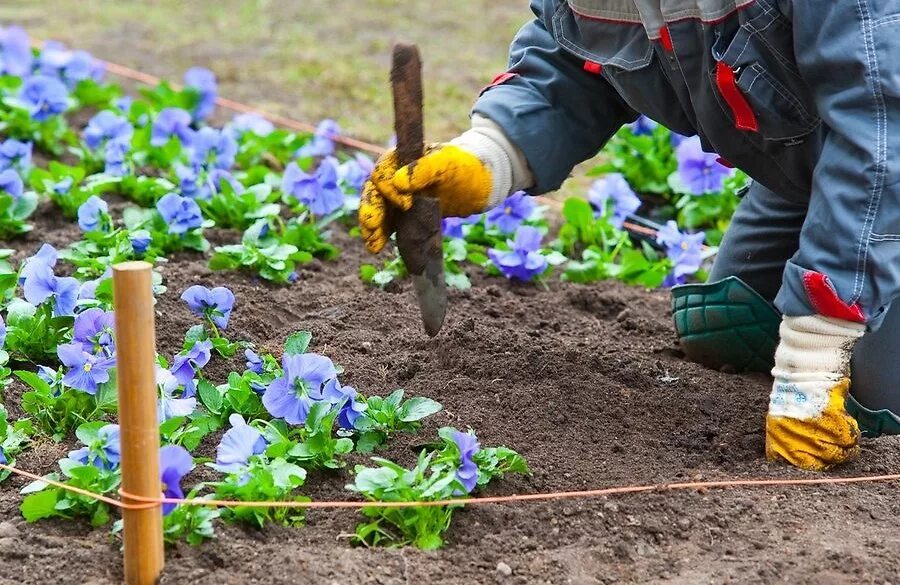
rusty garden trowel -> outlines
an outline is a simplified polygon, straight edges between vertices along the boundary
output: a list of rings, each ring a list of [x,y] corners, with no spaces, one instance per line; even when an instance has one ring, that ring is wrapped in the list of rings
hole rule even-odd
[[[415,197],[411,208],[405,212],[395,210],[391,212],[390,220],[395,231],[399,252],[413,281],[425,331],[433,337],[439,332],[443,323],[447,306],[447,295],[443,259],[443,241],[439,200],[426,194]],[[414,163],[423,155],[424,145],[421,63],[418,49],[415,45],[398,43],[394,47],[390,79],[392,85],[398,162],[400,166]]]

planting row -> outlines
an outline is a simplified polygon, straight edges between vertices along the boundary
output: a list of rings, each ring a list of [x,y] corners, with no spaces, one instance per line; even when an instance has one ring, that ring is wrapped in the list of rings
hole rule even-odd
[[[127,97],[118,85],[104,81],[102,64],[86,53],[49,42],[37,53],[21,28],[0,29],[0,239],[9,242],[32,229],[29,219],[43,200],[81,227],[81,239],[59,250],[46,243],[19,263],[13,249],[0,250],[1,384],[8,385],[14,374],[31,389],[20,398],[26,418],[10,422],[0,400],[0,461],[12,462],[35,435],[70,441],[73,433],[82,446],[60,462],[53,479],[103,494],[115,494],[120,483],[110,266],[134,258],[157,264],[175,252],[194,252],[207,258],[212,270],[245,270],[276,284],[295,284],[298,264],[336,258],[341,252],[329,240],[331,226],[342,224],[354,234],[359,191],[372,168],[372,159],[335,148],[338,124],[324,120],[314,133],[300,134],[277,129],[258,114],[241,114],[220,128],[207,123],[214,113],[217,88],[214,74],[198,67],[186,72],[181,90],[165,83]],[[166,495],[239,500],[300,501],[308,471],[344,467],[350,453],[372,453],[398,432],[412,432],[441,405],[421,396],[405,399],[402,391],[366,397],[339,382],[340,370],[327,357],[307,352],[311,335],[302,331],[289,338],[279,359],[224,336],[235,299],[228,289],[191,286],[181,296],[202,322],[188,331],[178,354],[158,359],[162,481]],[[587,199],[566,200],[558,230],[532,198],[518,192],[488,214],[444,220],[447,284],[464,289],[474,269],[518,281],[544,282],[554,274],[577,283],[612,278],[653,288],[703,277],[704,243],[717,244],[746,178],[702,151],[698,138],[679,137],[643,118],[620,132],[610,145]],[[446,427],[422,452],[411,470],[376,456],[373,467],[356,467],[348,489],[377,501],[430,501],[466,495],[507,472],[528,473],[525,461],[511,449],[481,447],[473,434]],[[430,549],[441,545],[453,508],[366,509],[355,538],[364,544],[412,544]],[[213,534],[214,520],[297,525],[304,520],[299,509],[166,507],[166,538],[198,543]],[[27,519],[88,517],[97,527],[112,521],[108,505],[38,482],[25,488],[22,512]],[[384,288],[406,273],[398,257],[359,267],[362,280]],[[211,359],[228,359],[243,352],[247,366],[217,386],[202,375]],[[240,241],[212,248],[204,233],[213,227],[237,230]],[[193,455],[204,437],[220,438],[214,461]],[[653,235],[638,239],[622,229],[628,221],[656,227]],[[186,486],[195,466],[207,466],[220,477]],[[161,276],[156,273],[155,294],[168,294]]]

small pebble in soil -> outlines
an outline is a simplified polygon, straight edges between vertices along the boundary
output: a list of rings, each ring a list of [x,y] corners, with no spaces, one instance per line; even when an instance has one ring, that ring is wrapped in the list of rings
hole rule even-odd
[[[496,572],[503,577],[507,577],[511,575],[513,571],[511,567],[506,563],[500,560],[496,567]]]

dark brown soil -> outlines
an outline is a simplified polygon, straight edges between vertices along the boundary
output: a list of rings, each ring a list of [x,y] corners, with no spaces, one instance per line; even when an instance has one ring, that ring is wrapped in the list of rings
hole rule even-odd
[[[170,291],[159,300],[159,349],[170,355],[194,320],[177,296],[188,284],[228,285],[239,299],[228,333],[276,349],[297,328],[314,332],[313,350],[328,355],[345,368],[344,380],[366,393],[385,393],[397,387],[441,401],[446,408],[415,437],[400,437],[386,455],[408,463],[414,455],[409,447],[444,425],[475,428],[484,445],[505,444],[523,453],[535,473],[531,478],[509,476],[488,491],[495,495],[698,479],[812,476],[764,460],[762,430],[769,382],[765,377],[728,375],[682,361],[670,327],[667,293],[642,291],[610,283],[579,287],[553,281],[548,291],[475,275],[473,290],[452,292],[445,330],[433,340],[424,336],[409,282],[396,295],[365,287],[356,276],[363,246],[338,229],[335,238],[346,252],[338,262],[309,264],[298,283],[286,288],[272,287],[248,275],[210,272],[198,255],[180,255],[161,267]],[[331,583],[786,583],[896,583],[900,561],[900,500],[895,482],[824,487],[739,489],[635,495],[582,501],[483,506],[457,512],[444,550],[426,553],[414,549],[376,550],[350,547],[346,538],[359,518],[352,511],[311,511],[305,528],[296,529],[219,526],[217,539],[196,549],[181,545],[169,550],[162,584]],[[122,577],[119,543],[104,530],[92,530],[83,522],[45,522],[27,526],[18,513],[22,481],[14,478],[0,486],[0,583],[117,583]],[[892,473],[900,469],[900,441],[890,438],[864,442],[861,459],[834,474]],[[77,227],[60,222],[53,207],[42,207],[37,233],[13,244],[29,255],[43,239],[59,245],[77,236]],[[21,468],[47,473],[71,446],[40,443],[19,458]],[[307,493],[315,499],[346,498],[347,473],[311,476]],[[228,363],[214,362],[206,373],[219,380],[227,373]],[[13,384],[5,399],[15,414],[21,386]],[[213,241],[236,240],[234,232],[213,232]]]

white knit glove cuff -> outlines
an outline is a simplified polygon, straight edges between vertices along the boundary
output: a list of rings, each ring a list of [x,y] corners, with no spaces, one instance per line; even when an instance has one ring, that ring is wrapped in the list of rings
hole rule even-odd
[[[784,317],[780,329],[780,341],[775,356],[775,366],[771,372],[775,379],[769,405],[769,415],[803,419],[813,418],[821,414],[828,402],[829,392],[841,379],[849,376],[849,366],[852,349],[856,342],[866,331],[865,325],[837,319],[814,315],[799,317]]]
[[[488,167],[492,174],[493,184],[487,207],[489,209],[497,206],[513,192],[530,187],[534,184],[533,178],[523,154],[506,136],[499,125],[487,118],[476,115],[472,117],[472,128],[449,143],[472,153]]]

